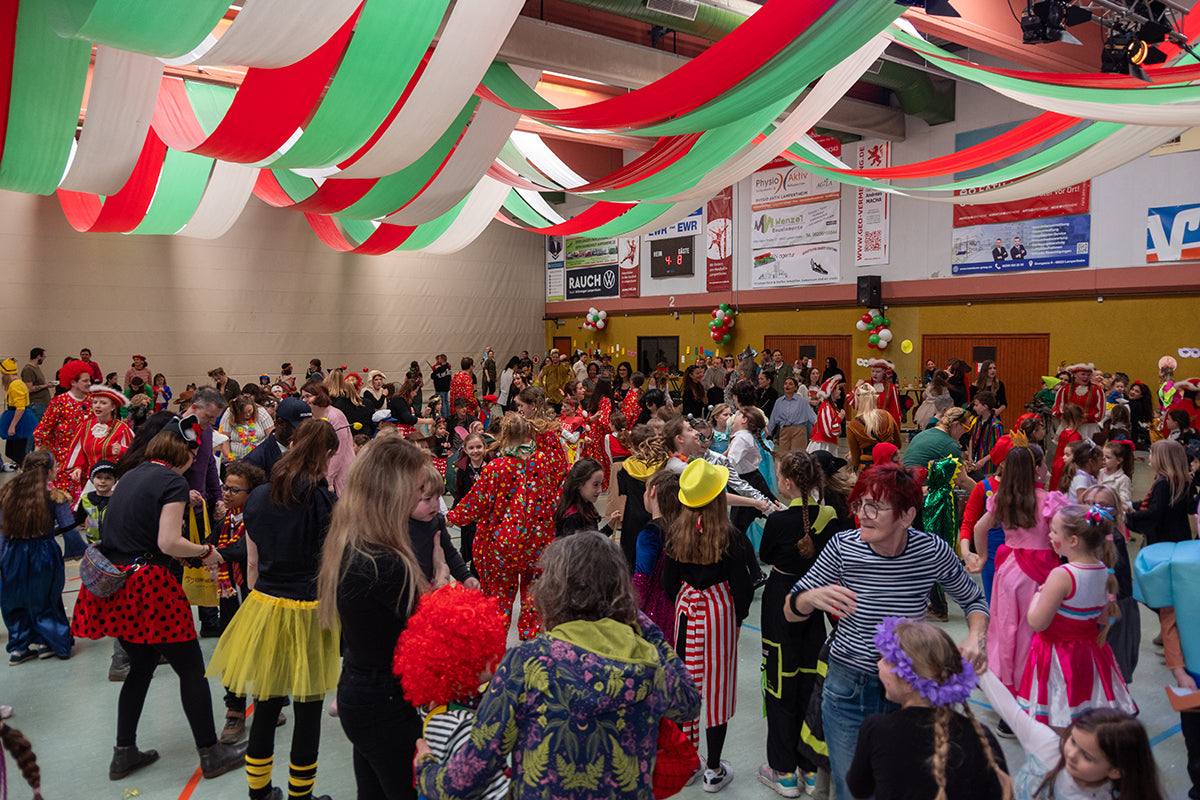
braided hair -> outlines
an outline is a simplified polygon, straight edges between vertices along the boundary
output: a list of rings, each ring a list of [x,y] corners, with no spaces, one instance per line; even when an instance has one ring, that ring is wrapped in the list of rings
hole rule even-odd
[[[27,738],[18,730],[0,722],[0,741],[5,749],[12,755],[13,759],[26,781],[34,791],[35,798],[40,797],[40,769],[31,745]],[[0,789],[5,786],[5,779],[3,758],[0,756]]]
[[[806,501],[800,505],[803,529],[803,535],[797,540],[797,548],[802,556],[809,558],[815,556],[815,546],[810,535],[812,521],[810,519],[808,498],[815,494],[820,505],[824,503],[824,488],[823,471],[816,459],[804,451],[792,451],[779,456],[776,462],[778,475],[781,480],[787,479],[795,486],[798,496]]]

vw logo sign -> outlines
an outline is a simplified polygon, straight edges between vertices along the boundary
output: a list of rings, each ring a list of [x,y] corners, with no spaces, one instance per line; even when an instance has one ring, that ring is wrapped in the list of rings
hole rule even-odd
[[[615,271],[606,271],[603,276],[603,283],[606,290],[610,290],[615,287],[616,275]]]

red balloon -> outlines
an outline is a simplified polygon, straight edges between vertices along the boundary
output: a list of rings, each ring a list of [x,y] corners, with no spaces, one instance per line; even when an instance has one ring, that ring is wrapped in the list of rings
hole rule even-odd
[[[869,323],[871,322],[872,318],[871,316],[867,314],[863,314],[861,318],[863,322]]]
[[[711,315],[714,319],[716,317],[718,309],[714,308],[711,313]]]

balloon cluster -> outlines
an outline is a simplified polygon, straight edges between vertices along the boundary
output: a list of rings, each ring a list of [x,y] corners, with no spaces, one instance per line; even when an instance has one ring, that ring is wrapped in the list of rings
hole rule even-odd
[[[856,328],[860,331],[869,331],[868,347],[885,350],[893,338],[893,334],[889,327],[891,321],[884,316],[882,309],[869,309],[859,320],[856,324]]]
[[[711,338],[716,342],[722,344],[728,344],[733,340],[730,331],[735,325],[734,315],[728,303],[722,303],[711,311],[713,319],[709,324]]]
[[[587,330],[597,331],[605,329],[607,322],[607,312],[590,306],[582,327]]]

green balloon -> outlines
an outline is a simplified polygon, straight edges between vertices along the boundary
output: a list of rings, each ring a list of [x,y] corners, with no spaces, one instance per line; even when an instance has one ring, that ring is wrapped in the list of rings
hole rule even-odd
[[[721,344],[729,344],[732,340],[732,334],[726,333],[721,339]]]
[[[888,318],[883,318],[882,323],[885,326],[890,326],[890,319]]]
[[[879,334],[873,334],[869,336],[869,342],[872,344],[878,344],[880,340]]]
[[[872,318],[871,322],[872,328],[883,324],[884,320],[882,316],[877,315]]]
[[[730,306],[726,303],[721,303],[720,305],[719,303],[719,308],[723,311],[727,312],[730,310]]]

